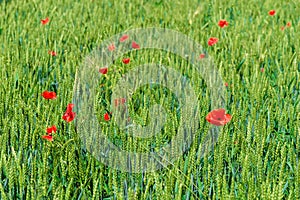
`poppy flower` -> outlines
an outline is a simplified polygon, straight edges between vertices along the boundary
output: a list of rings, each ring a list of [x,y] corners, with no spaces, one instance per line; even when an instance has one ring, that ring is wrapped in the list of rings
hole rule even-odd
[[[205,58],[205,54],[200,54],[199,57],[201,59]]]
[[[279,29],[281,29],[282,32],[285,28],[285,26],[283,26]]]
[[[287,22],[286,27],[291,27],[291,22]]]
[[[122,61],[124,64],[128,64],[130,62],[130,58],[123,58]]]
[[[52,56],[56,56],[58,54],[54,51],[48,51],[48,54]]]
[[[46,99],[52,99],[52,100],[57,98],[55,97],[57,97],[55,92],[51,91],[50,92],[48,91],[44,91],[42,94],[42,96]]]
[[[139,44],[138,44],[134,41],[133,41],[131,46],[132,46],[133,49],[139,49],[140,48]]]
[[[124,105],[126,101],[126,99],[124,98],[118,98],[114,100],[114,104],[116,107],[121,104]]]
[[[115,48],[114,44],[112,44],[108,46],[108,50],[111,51],[115,50]]]
[[[225,20],[220,20],[218,23],[219,27],[224,28],[224,27],[229,25],[229,23]]]
[[[53,140],[53,136],[51,135],[46,135],[42,136],[42,138],[48,141],[52,142]]]
[[[101,74],[107,74],[108,70],[108,68],[104,67],[106,68],[100,68],[99,71]]]
[[[74,104],[68,104],[66,111],[62,117],[62,119],[66,121],[66,122],[70,122],[73,121],[76,115],[76,113],[72,111],[72,110],[74,106]]]
[[[222,126],[228,123],[231,119],[231,115],[229,114],[225,114],[225,109],[216,109],[208,113],[207,117],[206,115],[206,120],[210,123],[217,126]]]
[[[66,121],[66,122],[70,122],[73,121],[76,115],[76,113],[74,112],[67,112],[63,115],[62,119]]]
[[[51,135],[54,131],[54,134],[57,130],[56,126],[54,124],[53,126],[46,129],[48,135]]]
[[[274,16],[276,12],[275,10],[271,10],[267,13],[271,16]]]
[[[104,115],[104,119],[105,121],[109,121],[110,119],[110,117],[108,113],[105,113]]]
[[[260,68],[260,71],[263,72],[264,72],[264,68]]]
[[[126,40],[130,37],[128,35],[124,35],[118,40],[121,42],[127,41]]]
[[[44,25],[46,25],[50,20],[48,17],[46,18],[41,20],[41,24]]]
[[[66,112],[67,111],[68,112],[72,112],[74,105],[74,104],[69,103],[67,106]]]
[[[212,37],[210,39],[209,37],[208,44],[210,46],[212,46],[218,42],[218,38]]]
[[[227,86],[228,88],[229,84],[227,82],[224,84],[226,88]]]

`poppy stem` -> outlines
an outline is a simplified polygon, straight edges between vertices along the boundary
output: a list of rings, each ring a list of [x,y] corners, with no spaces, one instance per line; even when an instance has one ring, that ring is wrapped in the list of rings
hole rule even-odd
[[[48,113],[48,116],[46,121],[46,125],[48,125],[49,120],[51,111],[53,107],[53,104],[51,104],[50,109]]]

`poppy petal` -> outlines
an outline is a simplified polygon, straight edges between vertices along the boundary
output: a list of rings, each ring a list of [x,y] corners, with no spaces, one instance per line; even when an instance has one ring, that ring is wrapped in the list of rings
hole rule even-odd
[[[225,124],[229,122],[231,120],[232,116],[230,114],[226,114],[225,117]]]
[[[218,24],[221,28],[225,28],[223,27],[228,26],[229,23],[225,20],[220,20],[218,23]]]
[[[67,108],[66,112],[72,112],[74,105],[75,104],[70,103],[67,105]]]
[[[120,104],[123,105],[125,104],[126,100],[125,98],[118,98],[114,100],[114,103],[115,107],[119,106]]]
[[[139,49],[140,48],[139,44],[137,44],[134,40],[132,43],[132,48],[135,49]]]
[[[46,99],[56,99],[56,97],[57,97],[55,92],[51,91],[50,92],[48,91],[44,91],[42,94],[42,96]]]
[[[67,121],[65,122],[70,122],[74,120],[75,119],[76,113],[74,112],[66,112],[63,116],[63,118],[62,116],[63,120]]]
[[[104,67],[106,68],[100,68],[99,71],[101,74],[107,74],[108,70],[108,68]]]
[[[51,135],[46,135],[42,136],[42,138],[48,141],[52,142],[53,140],[53,136]]]
[[[111,51],[115,50],[115,48],[114,44],[112,44],[108,46],[108,50]]]
[[[268,12],[270,16],[274,16],[276,12],[275,10],[271,10]]]
[[[209,37],[208,44],[210,46],[212,46],[218,42],[218,38],[212,37],[210,39]]]
[[[128,35],[124,35],[118,40],[121,42],[127,41],[126,40],[130,37]]]
[[[62,119],[66,121],[66,122],[70,122],[74,120],[76,115],[76,113],[72,111],[72,110],[74,106],[75,105],[71,103],[67,105],[67,107],[66,111],[62,117]]]
[[[205,58],[205,53],[204,55],[203,53],[199,55],[200,60],[201,59]]]
[[[52,56],[56,56],[58,54],[54,51],[48,51],[48,54]]]
[[[105,121],[109,121],[110,119],[110,117],[108,113],[105,113],[104,115],[104,119]]]
[[[229,114],[225,114],[225,109],[216,109],[208,113],[207,117],[206,115],[206,120],[210,123],[217,126],[221,126],[226,124],[227,123],[231,120],[231,115]]]
[[[41,24],[44,25],[46,25],[50,20],[48,17],[46,18],[41,20]]]
[[[54,124],[53,126],[46,129],[48,135],[53,133],[54,131],[54,134],[57,130],[56,126]]]
[[[122,62],[125,64],[128,64],[130,62],[130,58],[125,58],[123,60],[122,58]]]

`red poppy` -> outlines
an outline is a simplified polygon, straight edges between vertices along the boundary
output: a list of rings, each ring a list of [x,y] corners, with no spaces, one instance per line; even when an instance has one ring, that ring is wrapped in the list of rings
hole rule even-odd
[[[42,136],[42,138],[48,141],[52,142],[53,140],[53,136],[51,135],[46,135]]]
[[[220,20],[218,23],[218,24],[221,28],[225,28],[224,27],[229,25],[229,23],[225,20]]]
[[[110,117],[108,113],[105,113],[104,115],[104,119],[105,121],[109,121],[110,119]]]
[[[291,27],[291,22],[287,22],[286,27]]]
[[[276,12],[275,10],[271,10],[268,12],[270,16],[274,16]]]
[[[124,35],[118,40],[121,42],[127,41],[126,40],[130,37],[128,35]]]
[[[72,112],[74,105],[74,104],[69,103],[67,106],[66,112],[67,111],[68,112]]]
[[[62,117],[62,119],[66,121],[66,122],[70,122],[73,121],[76,115],[76,113],[72,111],[72,110],[74,106],[74,104],[68,104],[66,111]]]
[[[283,26],[279,29],[281,29],[282,32],[285,28],[285,26]]]
[[[124,98],[118,98],[114,100],[115,107],[116,106],[117,106],[121,104],[122,105],[124,105],[126,101],[126,99]]]
[[[106,68],[100,68],[99,71],[101,74],[107,74],[108,70],[108,68],[104,67]]]
[[[46,99],[56,99],[56,97],[57,97],[55,92],[51,91],[50,92],[48,91],[44,91],[42,94],[42,96]]]
[[[201,59],[205,58],[205,54],[200,54],[199,57]]]
[[[58,54],[54,51],[48,51],[48,54],[52,56],[56,56]]]
[[[123,58],[122,61],[124,64],[128,64],[130,62],[130,58]]]
[[[46,25],[50,20],[48,17],[46,18],[41,20],[41,24],[44,25]]]
[[[56,126],[54,124],[53,126],[46,129],[48,135],[51,135],[54,131],[54,134],[57,130]]]
[[[108,46],[108,50],[111,51],[115,50],[115,48],[114,44],[112,44]]]
[[[225,85],[227,87],[230,85],[226,82]]]
[[[209,37],[208,44],[210,46],[212,46],[218,42],[218,38],[212,37],[210,39]]]
[[[70,122],[73,121],[76,115],[76,113],[74,112],[67,112],[63,115],[62,119],[66,121],[66,122]]]
[[[206,115],[206,120],[210,123],[217,126],[222,126],[228,123],[231,119],[231,115],[229,114],[225,114],[225,109],[216,109],[208,113],[207,117]]]
[[[139,49],[140,48],[139,44],[137,44],[134,40],[132,43],[132,48],[135,49]]]
[[[264,68],[260,68],[260,71],[263,72],[264,72]]]

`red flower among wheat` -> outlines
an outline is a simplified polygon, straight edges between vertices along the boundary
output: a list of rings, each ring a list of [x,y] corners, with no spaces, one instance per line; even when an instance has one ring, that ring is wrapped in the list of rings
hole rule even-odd
[[[42,94],[42,96],[46,99],[53,99],[51,100],[56,99],[56,97],[57,97],[55,92],[51,91],[44,91]]]
[[[74,106],[74,104],[68,104],[66,111],[62,117],[62,119],[66,121],[66,122],[70,122],[73,121],[76,115],[76,113],[72,111],[72,110]]]
[[[276,12],[275,10],[271,10],[267,13],[271,16],[273,16],[277,13]]]
[[[121,42],[127,41],[126,40],[130,37],[128,35],[124,35],[118,40]]]
[[[140,48],[139,44],[138,44],[134,41],[133,41],[131,46],[132,46],[133,49],[139,49]]]
[[[105,113],[104,116],[103,116],[105,121],[109,121],[110,119],[110,117],[108,113]]]
[[[212,111],[206,116],[206,120],[210,123],[217,126],[222,126],[228,123],[231,119],[231,115],[229,114],[225,114],[225,109],[216,109]]]
[[[47,135],[42,136],[42,138],[48,141],[52,142],[53,140],[52,132],[53,133],[55,133],[57,130],[56,126],[54,124],[53,126],[46,129],[47,133]]]
[[[49,49],[48,54],[52,56],[56,56],[58,54],[54,51],[50,51]]]
[[[218,38],[212,37],[210,39],[209,37],[208,44],[209,46],[213,46],[214,45],[218,42]]]
[[[104,67],[105,68],[100,68],[99,71],[101,74],[107,74],[108,70],[108,68]]]
[[[220,20],[218,23],[219,27],[223,28],[229,25],[229,23],[225,20]]]
[[[41,24],[44,25],[46,25],[50,20],[48,17],[46,18],[41,20]]]
[[[123,58],[122,61],[124,64],[128,64],[130,62],[130,58]]]

